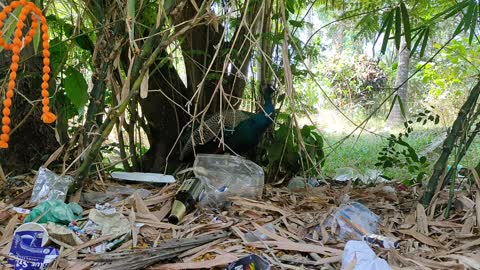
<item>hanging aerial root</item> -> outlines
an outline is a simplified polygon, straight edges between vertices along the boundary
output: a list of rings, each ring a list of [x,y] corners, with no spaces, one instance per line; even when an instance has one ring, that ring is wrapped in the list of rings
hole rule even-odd
[[[31,43],[38,27],[38,18],[40,18],[42,35],[43,55],[43,72],[41,88],[43,111],[41,118],[44,123],[49,124],[55,122],[56,116],[50,111],[49,102],[48,82],[50,78],[50,60],[49,41],[48,28],[46,19],[43,15],[41,10],[32,3],[24,0],[13,1],[0,12],[0,45],[6,50],[12,51],[12,62],[10,66],[10,77],[5,98],[3,102],[2,133],[0,136],[0,148],[8,148],[9,134],[11,130],[10,125],[11,121],[10,116],[10,108],[12,104],[12,100],[16,83],[15,84],[20,57],[20,52],[27,44]],[[2,29],[4,25],[4,21],[9,13],[20,7],[22,8],[17,22],[13,40],[11,44],[7,42]],[[29,31],[22,41],[22,29],[24,28],[26,19],[29,14],[31,14],[31,27]]]

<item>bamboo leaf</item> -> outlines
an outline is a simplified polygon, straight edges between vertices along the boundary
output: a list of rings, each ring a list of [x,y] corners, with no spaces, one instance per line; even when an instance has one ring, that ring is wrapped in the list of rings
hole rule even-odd
[[[473,39],[475,34],[475,29],[477,24],[478,14],[478,7],[479,6],[475,5],[474,10],[472,17],[472,19],[470,23],[470,27],[469,44],[471,45]]]
[[[402,1],[400,7],[401,7],[402,19],[404,28],[404,32],[406,44],[408,49],[411,49],[411,31],[409,18],[408,11],[404,3]]]
[[[388,113],[386,117],[386,119],[388,119],[392,111],[395,104],[396,99],[398,99],[398,94],[395,94],[395,95],[392,102]]]
[[[395,10],[395,44],[397,49],[400,49],[401,31],[401,22],[402,24],[401,17],[401,12],[400,7],[397,7]]]
[[[456,15],[458,12],[462,10],[470,4],[471,0],[465,0],[465,1],[458,3],[455,5],[444,11],[439,14],[440,16],[448,12],[447,16],[446,14],[444,18],[445,19],[447,19],[451,17]],[[439,16],[435,16],[431,19],[435,19]]]
[[[474,12],[475,12],[476,6],[477,5],[475,0],[471,0],[466,13],[464,17],[464,31],[466,32],[470,27],[470,25],[472,21]]]
[[[33,38],[34,51],[36,55],[38,52],[38,50],[41,38],[41,34],[42,34],[40,30],[41,30],[40,28],[40,24],[38,24],[36,32]]]
[[[403,102],[399,96],[397,95],[398,96],[398,100],[401,114],[404,118],[405,119],[406,119],[406,115],[405,110],[403,104]],[[405,84],[408,82],[404,82]]]
[[[456,36],[457,35],[462,31],[465,24],[465,20],[463,17],[460,21],[459,25],[458,25],[453,34],[453,36]]]
[[[386,28],[384,33],[384,37],[382,45],[381,52],[383,54],[385,53],[389,38],[393,22],[393,11],[389,13],[389,14],[387,17],[387,21]]]
[[[385,19],[383,21],[377,36],[375,40],[374,45],[378,42],[378,38],[379,39],[381,34],[385,29],[388,23],[389,19],[389,17],[390,13],[388,13],[385,17]],[[367,15],[365,16],[369,16],[371,15]]]
[[[430,28],[428,28],[430,27],[426,28],[423,41],[420,54],[420,57],[424,57],[422,56],[424,55],[427,44]]]
[[[421,29],[423,30],[419,31],[419,34],[413,47],[410,53],[410,56],[412,56],[416,51],[421,40],[422,40],[423,36],[425,33],[426,29]]]

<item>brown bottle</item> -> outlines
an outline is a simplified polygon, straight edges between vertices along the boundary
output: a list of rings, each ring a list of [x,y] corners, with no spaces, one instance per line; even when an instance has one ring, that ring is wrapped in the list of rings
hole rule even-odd
[[[184,216],[194,210],[196,205],[200,199],[205,189],[204,183],[198,178],[191,178],[184,181],[184,182],[180,187],[175,196],[175,198],[170,215],[168,218],[169,223],[178,224],[180,220],[182,220]]]

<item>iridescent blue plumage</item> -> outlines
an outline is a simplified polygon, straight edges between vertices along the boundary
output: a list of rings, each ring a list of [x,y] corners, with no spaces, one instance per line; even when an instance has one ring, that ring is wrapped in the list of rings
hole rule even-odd
[[[257,113],[253,113],[237,110],[229,110],[214,115],[204,122],[206,126],[201,128],[197,128],[192,135],[183,148],[180,159],[185,161],[192,160],[194,153],[214,153],[233,152],[239,154],[243,154],[253,149],[260,141],[264,133],[273,122],[275,115],[275,110],[272,101],[272,96],[274,92],[273,88],[267,84],[263,92],[264,102],[263,110]],[[218,138],[221,138],[221,121],[223,121],[223,135],[225,147],[220,144]],[[195,144],[195,151],[192,149]]]

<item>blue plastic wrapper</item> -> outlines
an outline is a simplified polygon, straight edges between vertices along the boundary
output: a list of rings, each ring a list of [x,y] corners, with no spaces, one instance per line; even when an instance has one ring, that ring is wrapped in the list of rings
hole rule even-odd
[[[14,237],[9,255],[17,258],[21,260],[8,259],[8,263],[14,266],[16,270],[40,270],[47,269],[50,263],[54,261],[58,257],[59,251],[52,247],[42,247],[43,231],[29,231],[27,230],[23,231],[16,231]]]
[[[244,257],[237,261],[230,264],[225,270],[270,270],[270,266],[269,263],[262,258],[257,255],[253,254],[248,256]]]

